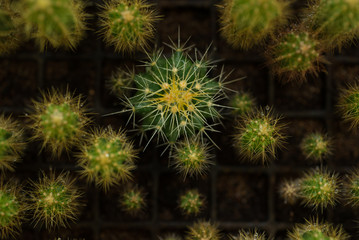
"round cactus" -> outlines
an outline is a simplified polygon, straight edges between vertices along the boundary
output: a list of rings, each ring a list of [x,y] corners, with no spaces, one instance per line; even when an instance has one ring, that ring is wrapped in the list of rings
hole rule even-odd
[[[354,84],[356,85],[349,86],[345,89],[342,89],[340,94],[338,108],[341,113],[344,120],[344,121],[352,123],[351,124],[351,128],[357,127],[359,124],[359,84]]]
[[[321,67],[321,63],[325,61],[321,55],[321,51],[319,48],[319,42],[313,38],[309,32],[303,31],[292,31],[282,36],[270,49],[269,54],[269,64],[272,68],[272,71],[284,81],[289,81],[295,79],[305,80],[306,74],[316,74]]]
[[[211,222],[202,221],[198,221],[191,226],[190,225],[189,230],[187,233],[186,239],[189,240],[205,240],[203,239],[210,240],[219,240],[220,238],[220,234],[218,229],[216,225],[209,223]]]
[[[288,234],[289,240],[344,240],[349,239],[349,235],[343,230],[342,226],[333,227],[333,225],[329,223],[319,223],[318,219],[314,220],[306,220],[306,224],[297,224],[292,231],[288,232]]]
[[[261,233],[256,230],[252,231],[250,231],[240,230],[238,234],[239,235],[232,235],[231,234],[230,239],[235,240],[265,240],[267,239],[264,233]]]
[[[24,30],[27,36],[35,38],[39,45],[41,50],[45,49],[48,43],[53,47],[56,48],[62,47],[72,49],[78,44],[82,37],[85,29],[85,22],[86,15],[84,12],[84,7],[82,2],[77,0],[21,0],[19,3],[19,9],[22,9],[20,13],[24,21]]]
[[[213,67],[210,62],[206,60],[207,54],[205,54],[199,59],[197,51],[193,60],[186,54],[184,46],[178,45],[172,47],[173,51],[172,55],[168,58],[163,55],[161,51],[157,51],[145,64],[147,72],[135,75],[136,93],[133,97],[127,99],[127,105],[128,111],[141,116],[142,127],[144,131],[155,131],[150,139],[156,135],[161,138],[166,142],[173,144],[182,136],[186,137],[207,135],[207,131],[214,131],[213,124],[210,124],[210,120],[215,121],[219,119],[220,115],[217,109],[218,105],[217,101],[224,97],[223,88],[224,83],[217,80],[222,79],[222,75],[212,78],[208,75]]]
[[[254,111],[256,103],[255,104],[255,100],[252,96],[252,95],[246,92],[240,92],[242,93],[237,93],[231,97],[230,96],[229,106],[233,109],[232,111],[232,115],[240,117],[250,113],[250,112]]]
[[[329,48],[340,47],[344,43],[352,41],[359,36],[359,0],[324,0],[322,1],[318,1],[310,8],[309,13],[309,24],[313,30],[326,44]]]
[[[283,144],[284,136],[280,133],[283,127],[284,126],[279,123],[279,119],[272,117],[269,110],[266,114],[261,108],[257,111],[249,114],[243,117],[238,128],[239,132],[234,135],[234,139],[235,145],[238,149],[240,153],[251,161],[256,161],[260,160],[264,163],[271,157],[275,157],[276,148],[281,146]]]
[[[109,45],[113,45],[116,51],[123,52],[127,51],[131,52],[135,50],[145,50],[148,46],[148,41],[154,37],[154,29],[153,25],[159,18],[155,11],[151,10],[151,5],[142,0],[110,0],[102,6],[103,10],[100,15],[101,19],[101,32],[103,35],[105,40]]]
[[[220,16],[221,32],[223,36],[233,47],[247,49],[259,43],[263,42],[268,35],[273,34],[276,29],[277,28],[286,23],[288,12],[288,2],[277,0],[223,0],[223,4],[219,6],[220,10]]]
[[[359,170],[357,169],[350,173],[346,182],[344,186],[346,197],[345,195],[347,202],[349,202],[352,206],[357,207],[359,204]]]
[[[281,183],[279,190],[280,195],[284,200],[285,204],[289,203],[290,204],[292,205],[295,204],[298,199],[299,195],[298,196],[299,190],[299,184],[297,180],[286,180]]]
[[[179,207],[185,215],[189,216],[190,215],[198,215],[202,209],[204,205],[204,197],[199,193],[197,189],[191,189],[193,190],[188,190],[187,192],[180,196],[179,203]]]
[[[3,115],[0,115],[0,171],[8,170],[13,171],[14,169],[14,163],[19,161],[25,146],[24,138],[22,129],[16,121],[13,121],[9,116],[8,118]]]
[[[136,215],[140,213],[145,208],[146,204],[145,199],[145,195],[143,189],[136,187],[132,187],[123,192],[122,196],[120,199],[120,205],[122,209],[122,210],[131,215]]]
[[[338,191],[339,187],[337,175],[328,173],[326,170],[321,169],[317,169],[306,173],[304,177],[299,180],[299,195],[303,200],[304,204],[316,208],[320,207],[322,210],[328,206],[333,206],[336,202],[338,198]]]
[[[64,227],[68,227],[68,222],[76,220],[80,212],[80,208],[84,205],[80,201],[81,193],[74,185],[75,179],[71,180],[69,176],[69,172],[61,174],[57,176],[52,172],[48,176],[43,173],[38,182],[30,182],[32,189],[29,193],[29,208],[34,212],[33,221],[36,225],[41,224],[39,225],[45,224],[45,229],[52,229],[59,226]]]
[[[81,141],[85,134],[84,130],[90,120],[85,113],[81,96],[76,97],[67,91],[63,94],[59,91],[53,88],[52,90],[42,94],[42,99],[39,101],[33,101],[33,111],[29,114],[29,118],[33,121],[30,127],[34,132],[33,140],[39,139],[43,141],[43,147],[49,146],[54,155],[60,155],[63,150],[69,150],[69,148],[77,144]]]
[[[332,150],[332,145],[330,139],[326,136],[322,134],[318,133],[311,133],[304,137],[303,142],[302,140],[301,147],[302,151],[306,157],[306,158],[311,159],[315,161],[320,161],[324,158],[331,154]]]
[[[129,94],[130,91],[134,80],[134,75],[135,77],[134,71],[129,73],[121,69],[118,69],[111,77],[107,84],[108,88],[110,89],[111,93],[121,98]]]
[[[20,233],[21,227],[21,223],[24,218],[25,209],[23,204],[19,195],[19,189],[17,186],[10,184],[4,184],[1,180],[0,185],[0,238],[5,239],[10,236],[14,237]]]
[[[137,151],[133,148],[133,144],[126,137],[125,132],[121,130],[115,131],[110,127],[103,129],[95,130],[93,134],[89,136],[88,143],[83,144],[81,147],[81,153],[78,155],[79,161],[78,165],[84,169],[81,171],[82,175],[90,181],[94,181],[106,191],[113,185],[131,179],[132,175],[131,171],[136,168],[134,160],[137,156]]]
[[[210,156],[208,152],[209,150],[207,146],[198,141],[194,140],[188,141],[183,141],[176,147],[175,152],[173,156],[174,159],[173,164],[178,171],[182,174],[185,179],[187,175],[192,176],[204,175],[208,169],[211,164],[214,164],[210,160]]]

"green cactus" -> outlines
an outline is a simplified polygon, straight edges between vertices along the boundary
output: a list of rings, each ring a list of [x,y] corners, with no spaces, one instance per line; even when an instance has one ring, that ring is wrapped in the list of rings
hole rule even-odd
[[[84,11],[84,4],[79,0],[21,0],[19,3],[20,14],[24,20],[24,30],[27,36],[36,39],[41,51],[45,49],[48,43],[55,48],[64,47],[62,48],[74,49],[83,36],[85,28],[85,21],[86,15]]]
[[[64,94],[61,91],[54,89],[46,93],[42,93],[42,98],[38,101],[33,101],[33,110],[29,115],[29,117],[32,122],[30,126],[34,133],[32,140],[40,139],[44,142],[42,147],[49,146],[53,154],[59,156],[64,149],[67,151],[73,146],[79,143],[85,135],[85,128],[89,122],[89,118],[86,116],[81,95],[76,97],[67,90]]]
[[[238,234],[239,235],[231,235],[230,238],[232,240],[265,240],[267,239],[265,234],[263,233],[258,232],[257,230],[251,231],[240,230]]]
[[[287,203],[292,205],[296,203],[299,197],[299,181],[297,180],[286,180],[282,182],[279,189],[280,196],[284,199],[285,204],[287,204]]]
[[[344,185],[345,193],[345,197],[348,203],[355,207],[357,207],[359,204],[359,170],[357,169],[356,169],[350,173],[347,180]]]
[[[130,188],[123,192],[122,196],[120,199],[120,205],[123,211],[124,211],[129,214],[134,216],[137,215],[143,211],[146,205],[145,196],[143,189],[136,186],[137,187],[134,187]]]
[[[324,0],[320,1],[313,1],[314,3],[310,8],[308,14],[309,15],[308,20],[309,25],[312,29],[324,43],[327,47],[332,48],[339,47],[340,49],[344,42],[345,43],[354,41],[355,39],[359,37],[359,0]]]
[[[331,174],[325,170],[321,169],[316,169],[306,173],[299,181],[299,196],[303,199],[303,203],[306,205],[311,206],[316,209],[320,206],[321,210],[322,210],[328,206],[333,206],[339,198],[338,193],[339,185],[337,176],[335,174]]]
[[[122,98],[125,96],[129,94],[133,84],[135,75],[134,70],[132,71],[127,72],[122,69],[117,69],[117,71],[113,74],[109,80],[106,85],[107,85],[108,89],[110,89],[111,93],[118,97]]]
[[[23,133],[23,129],[20,127],[18,122],[12,120],[11,117],[5,117],[4,115],[0,115],[0,172],[7,170],[14,171],[14,164],[20,161],[25,145]]]
[[[237,93],[231,97],[230,96],[229,106],[233,109],[232,111],[232,115],[240,117],[250,113],[250,112],[254,111],[256,103],[256,102],[254,98],[250,93],[244,92],[239,92],[241,93]]]
[[[311,159],[315,161],[320,161],[324,158],[328,156],[332,153],[332,144],[330,139],[325,135],[318,133],[312,133],[305,136],[300,146],[302,151],[306,157],[307,159]]]
[[[144,2],[144,0],[110,0],[102,6],[103,9],[100,15],[101,27],[101,32],[108,45],[113,45],[116,51],[123,52],[131,52],[137,50],[145,50],[148,46],[148,41],[154,37],[154,24],[159,18],[157,14],[154,10],[151,10],[151,5]]]
[[[248,49],[255,45],[263,42],[267,36],[273,34],[275,30],[286,23],[289,13],[288,2],[280,0],[223,0],[223,3],[219,6],[220,12],[221,35],[234,47],[237,48]]]
[[[83,143],[81,146],[81,151],[78,155],[79,160],[78,165],[83,169],[81,172],[83,176],[87,178],[88,181],[94,181],[106,191],[113,185],[122,182],[127,181],[133,177],[131,171],[136,168],[134,160],[137,156],[137,152],[134,148],[132,143],[127,138],[125,132],[121,130],[115,131],[110,127],[106,127],[108,128],[95,130],[94,133],[89,136],[88,141]]]
[[[21,199],[20,190],[17,186],[9,183],[4,184],[2,180],[0,182],[0,239],[6,239],[7,237],[11,237],[15,238],[17,234],[18,235],[21,230],[21,224],[24,219],[25,212],[25,208],[23,203]]]
[[[262,161],[264,164],[270,157],[275,157],[276,149],[277,147],[281,147],[284,141],[285,137],[281,133],[284,125],[279,123],[279,119],[272,116],[269,110],[266,114],[262,109],[258,109],[260,110],[251,113],[244,116],[241,122],[239,122],[238,131],[234,136],[235,147],[237,147],[240,154],[247,158],[251,161]]]
[[[82,194],[74,185],[76,179],[70,179],[69,172],[59,174],[57,176],[52,171],[48,176],[42,171],[42,175],[37,182],[30,181],[31,189],[28,193],[29,197],[29,208],[33,213],[33,221],[35,225],[41,224],[39,225],[45,224],[45,228],[50,230],[56,227],[67,227],[70,221],[75,221],[79,215],[80,210],[83,205],[80,200]]]
[[[204,199],[203,195],[200,194],[197,189],[192,189],[181,195],[179,201],[179,207],[185,215],[190,216],[190,215],[194,215],[194,216],[198,215],[203,208],[204,206]]]
[[[195,58],[190,58],[185,51],[185,46],[178,43],[178,45],[173,44],[172,48],[173,52],[169,58],[163,55],[161,51],[157,51],[145,64],[147,72],[135,75],[136,94],[132,97],[127,99],[127,109],[134,114],[141,116],[141,122],[143,131],[153,131],[152,139],[156,136],[171,144],[175,144],[178,139],[183,135],[187,139],[192,136],[207,136],[207,131],[214,131],[213,125],[209,121],[217,121],[220,117],[217,107],[222,107],[216,102],[224,97],[223,88],[222,76],[210,77],[210,72],[213,67],[210,61],[206,60],[207,56],[207,52],[199,57],[198,52],[195,52]]]
[[[359,124],[359,87],[359,86],[358,84],[350,85],[345,89],[341,89],[341,93],[339,99],[338,108],[345,122],[350,122],[351,124],[351,128],[356,128]]]
[[[283,81],[300,80],[305,80],[307,74],[312,74],[316,75],[321,68],[321,63],[325,63],[324,57],[322,57],[319,42],[313,38],[313,35],[305,31],[297,31],[293,30],[286,34],[274,43],[269,52],[269,61],[268,65],[270,65],[274,74],[278,75]]]
[[[186,236],[186,240],[219,240],[220,238],[220,234],[218,229],[216,225],[209,222],[203,221],[199,221],[190,226]]]

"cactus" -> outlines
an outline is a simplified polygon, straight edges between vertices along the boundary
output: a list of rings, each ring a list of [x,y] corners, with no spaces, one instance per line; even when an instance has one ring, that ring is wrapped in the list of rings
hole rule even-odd
[[[113,45],[118,52],[124,52],[126,51],[131,52],[137,50],[145,50],[148,46],[148,41],[154,37],[154,24],[159,18],[154,10],[151,10],[151,5],[142,0],[110,0],[102,6],[103,9],[100,15],[101,27],[101,32],[108,45]]]
[[[246,92],[240,92],[242,93],[237,93],[230,98],[229,105],[233,110],[232,111],[232,115],[240,117],[250,113],[250,112],[254,111],[256,103],[255,100],[251,94]]]
[[[216,121],[221,117],[216,108],[221,107],[217,102],[224,97],[223,88],[222,76],[212,77],[209,76],[210,71],[213,67],[210,61],[206,60],[207,56],[207,51],[201,58],[196,51],[194,60],[187,55],[185,46],[178,43],[178,45],[173,44],[172,48],[173,50],[172,55],[168,58],[163,55],[162,51],[158,51],[145,63],[146,69],[146,73],[136,74],[134,79],[136,86],[136,94],[132,97],[127,99],[127,110],[135,114],[140,114],[143,131],[155,131],[150,139],[151,141],[155,135],[171,144],[175,144],[178,139],[183,135],[187,139],[192,136],[202,136],[207,135],[207,131],[214,131],[213,125],[209,121]]]
[[[115,131],[110,127],[103,129],[94,130],[94,133],[89,136],[88,142],[81,145],[81,151],[78,155],[79,160],[78,165],[83,169],[81,172],[83,176],[87,178],[88,181],[94,181],[106,191],[113,185],[131,179],[132,175],[131,171],[135,168],[134,160],[137,156],[137,152],[134,148],[132,143],[127,138],[123,130]]]
[[[333,48],[337,47],[341,48],[344,42],[345,43],[354,41],[359,35],[359,0],[324,0],[322,1],[313,1],[314,3],[310,8],[308,12],[309,16],[307,22],[311,29],[317,34],[319,38],[323,40],[325,44],[328,48]]]
[[[209,166],[214,163],[210,159],[211,157],[208,152],[209,150],[207,146],[203,144],[199,141],[191,139],[190,141],[183,141],[179,143],[175,150],[173,157],[173,164],[175,167],[183,176],[185,179],[188,174],[191,178],[193,176],[204,175],[209,168]]]
[[[127,72],[121,69],[118,69],[111,77],[107,84],[107,86],[110,90],[112,94],[116,95],[118,97],[122,98],[130,93],[130,91],[134,81],[134,75],[135,77],[134,71],[130,72]]]
[[[292,205],[296,203],[299,197],[298,192],[299,194],[299,184],[298,180],[286,180],[281,183],[279,191],[280,195],[284,200],[285,204],[289,203],[290,204]]]
[[[52,90],[42,94],[40,101],[33,101],[33,111],[29,115],[29,117],[32,122],[30,126],[34,133],[32,140],[36,140],[39,139],[43,141],[42,149],[46,146],[50,147],[53,154],[59,156],[64,149],[67,151],[73,146],[79,143],[85,135],[85,128],[89,122],[89,118],[86,116],[81,96],[76,97],[67,90],[64,94],[53,88]]]
[[[322,210],[328,206],[333,206],[336,202],[338,198],[338,189],[339,187],[338,178],[335,174],[331,174],[325,170],[321,169],[317,169],[307,172],[299,181],[299,195],[303,200],[303,204],[311,206],[316,209],[320,206],[321,210]]]
[[[11,117],[5,117],[4,115],[0,115],[0,172],[7,170],[13,171],[15,163],[20,161],[25,145],[23,134],[23,129],[20,127],[18,122],[12,120]]]
[[[285,34],[270,47],[268,58],[268,65],[270,65],[274,74],[278,75],[282,81],[300,80],[302,81],[306,79],[306,75],[309,74],[317,75],[322,66],[322,63],[326,62],[322,56],[319,42],[307,31],[293,30]]]
[[[144,209],[146,205],[145,198],[145,194],[142,188],[140,188],[136,186],[128,189],[123,193],[121,198],[120,199],[120,205],[123,211],[124,211],[129,214],[134,216],[140,213]]]
[[[0,238],[5,239],[10,236],[14,238],[18,235],[21,230],[21,224],[24,219],[25,210],[26,210],[24,205],[22,201],[21,202],[22,197],[20,194],[20,189],[15,185],[7,183],[5,184],[1,179],[0,184]]]
[[[63,173],[56,176],[54,172],[49,172],[51,173],[47,176],[43,171],[37,183],[30,180],[31,189],[28,193],[29,197],[29,207],[33,214],[33,221],[36,225],[41,224],[39,225],[45,224],[45,228],[49,230],[59,226],[64,227],[68,226],[69,221],[75,221],[77,218],[83,205],[80,201],[82,194],[74,185],[76,179],[70,179],[69,172]]]
[[[330,139],[325,135],[318,133],[312,133],[305,136],[300,146],[302,151],[306,157],[307,159],[311,159],[315,161],[320,161],[324,158],[328,156],[332,153],[332,143]]]
[[[350,173],[347,180],[344,185],[345,193],[345,197],[348,203],[355,207],[357,207],[359,204],[359,170],[357,169]]]
[[[314,219],[310,220],[306,220],[306,224],[296,224],[296,225],[292,231],[288,233],[289,240],[344,240],[349,239],[349,235],[343,230],[342,226],[338,226],[334,227],[332,224],[328,223],[319,223],[318,219],[314,220]]]
[[[349,85],[346,89],[341,89],[341,93],[339,99],[338,108],[341,113],[343,118],[345,122],[349,122],[351,123],[351,127],[349,128],[356,128],[359,124],[359,84]]]
[[[159,240],[182,240],[181,236],[178,235],[173,233],[169,233],[171,234],[167,234],[162,237],[159,237]]]
[[[69,49],[74,49],[82,37],[86,28],[85,23],[86,14],[84,12],[84,4],[79,0],[21,0],[19,4],[19,9],[21,9],[21,15],[24,20],[24,30],[27,36],[36,39],[41,51],[45,49],[48,43],[55,48],[63,47]]]
[[[267,239],[264,233],[259,233],[257,230],[251,231],[240,230],[238,234],[239,235],[231,235],[230,238],[232,240],[265,240]]]
[[[220,10],[220,14],[221,34],[233,47],[247,49],[255,45],[263,42],[267,36],[273,34],[276,29],[277,28],[285,24],[287,20],[287,15],[289,15],[288,2],[280,0],[223,0],[223,4],[219,6]]]
[[[189,190],[185,193],[180,196],[179,205],[179,207],[185,215],[189,216],[190,215],[198,215],[204,206],[204,197],[199,193],[197,189],[191,189],[193,190]]]
[[[271,114],[270,110],[266,113],[261,109],[260,109],[243,117],[242,120],[237,127],[238,131],[234,136],[235,145],[238,149],[239,153],[247,158],[251,161],[262,161],[264,164],[270,157],[275,157],[276,149],[277,147],[281,147],[284,141],[285,137],[281,133],[284,125],[279,123],[279,118],[274,118]]]
[[[199,221],[195,223],[194,223],[189,229],[186,236],[186,240],[219,240],[220,238],[220,234],[218,229],[216,225],[209,222],[203,221]]]

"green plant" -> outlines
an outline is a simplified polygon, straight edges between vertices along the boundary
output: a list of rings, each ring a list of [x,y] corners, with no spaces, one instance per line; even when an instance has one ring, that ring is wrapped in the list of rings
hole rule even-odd
[[[344,185],[345,193],[345,195],[347,202],[351,204],[352,206],[357,207],[359,204],[359,170],[357,169],[353,170],[348,176],[347,180]]]
[[[281,133],[284,126],[278,122],[281,119],[271,116],[271,111],[265,112],[261,109],[260,109],[248,114],[242,118],[237,127],[238,131],[234,136],[234,140],[235,146],[241,154],[247,158],[251,161],[256,161],[260,160],[264,163],[271,157],[275,157],[276,149],[277,147],[281,147],[284,141],[285,137]]]
[[[279,189],[280,196],[284,199],[285,204],[289,203],[290,204],[292,205],[296,203],[299,197],[298,192],[299,194],[299,184],[298,180],[286,180],[282,182]]]
[[[95,130],[93,134],[88,137],[87,141],[81,144],[80,151],[81,151],[78,155],[78,164],[82,169],[81,174],[86,177],[88,181],[94,181],[106,191],[113,185],[131,179],[132,175],[131,171],[136,168],[134,160],[137,156],[137,152],[134,148],[132,143],[127,138],[124,131],[121,130],[115,131],[110,127],[106,127],[108,128]]]
[[[334,227],[332,224],[328,223],[319,223],[319,219],[313,220],[306,220],[306,224],[297,224],[291,232],[288,232],[288,236],[290,240],[344,240],[349,239],[349,235],[345,233],[345,232],[341,226]]]
[[[330,48],[341,47],[343,43],[350,42],[354,40],[359,36],[359,0],[328,0],[316,1],[312,0],[313,4],[310,8],[308,14],[309,15],[308,24],[313,31],[317,34],[319,38],[323,40],[326,46]]]
[[[184,194],[183,193],[180,197],[179,202],[179,206],[183,213],[188,216],[191,215],[198,215],[204,206],[204,197],[199,193],[197,189],[187,190]]]
[[[267,239],[264,233],[259,233],[257,230],[251,231],[240,230],[238,234],[236,235],[231,235],[230,238],[232,240],[265,240]]]
[[[315,169],[308,172],[299,180],[299,195],[303,200],[304,204],[311,206],[316,209],[316,208],[320,207],[322,210],[328,206],[333,206],[336,202],[338,198],[338,191],[339,187],[338,178],[336,174],[332,174],[327,171],[323,169]]]
[[[127,95],[129,94],[133,84],[135,75],[134,70],[131,72],[124,71],[123,69],[119,68],[111,77],[107,83],[107,87],[110,89],[111,93],[120,98],[122,98]]]
[[[100,15],[101,27],[100,33],[101,32],[107,44],[114,46],[116,51],[123,52],[131,52],[135,50],[145,50],[148,46],[148,40],[154,38],[154,29],[153,25],[159,18],[157,14],[154,10],[151,10],[151,5],[142,0],[109,0],[102,7],[103,9]]]
[[[232,109],[232,115],[241,117],[253,111],[254,111],[256,103],[255,99],[254,98],[250,93],[244,92],[239,92],[241,93],[237,93],[229,98],[229,105]]]
[[[222,80],[223,74],[215,77],[210,77],[209,73],[214,66],[207,59],[207,51],[204,55],[200,55],[196,50],[194,59],[190,58],[186,52],[186,47],[178,42],[178,46],[173,43],[171,56],[168,58],[160,51],[155,52],[153,56],[149,56],[149,60],[144,63],[146,67],[146,73],[136,74],[134,79],[136,87],[136,91],[135,95],[127,99],[127,110],[134,115],[141,115],[142,131],[154,131],[150,141],[156,135],[171,144],[175,144],[178,139],[183,135],[187,140],[192,136],[200,136],[207,135],[207,131],[214,131],[213,125],[210,121],[216,121],[221,117],[216,108],[221,107],[217,102],[224,97],[223,88],[224,84]]]
[[[32,121],[29,126],[33,131],[34,134],[31,139],[35,140],[39,139],[43,141],[42,148],[49,146],[53,154],[59,156],[64,149],[67,151],[71,147],[81,142],[81,141],[85,135],[85,128],[89,122],[89,119],[85,113],[81,96],[75,96],[67,90],[64,94],[60,91],[53,88],[45,93],[43,91],[40,101],[33,100],[33,110],[29,115],[30,120]]]
[[[216,225],[209,223],[211,222],[202,221],[198,221],[191,226],[189,227],[189,231],[187,232],[186,239],[189,240],[219,240],[220,238],[220,234],[218,229]]]
[[[233,47],[247,49],[264,41],[267,36],[273,34],[276,29],[286,23],[289,12],[288,2],[280,0],[223,0],[223,4],[219,6],[220,12],[221,33],[223,36]]]
[[[0,115],[0,172],[7,170],[14,171],[14,164],[20,161],[20,159],[26,144],[25,143],[23,134],[23,130],[18,122],[11,119],[11,117],[5,117],[4,115]]]
[[[35,38],[41,50],[44,50],[48,44],[55,48],[63,47],[71,49],[75,48],[78,43],[82,38],[85,28],[85,21],[86,15],[84,11],[84,4],[79,0],[20,0],[18,8],[21,9],[20,15],[24,20],[24,31],[28,37]]]
[[[30,181],[31,189],[28,193],[29,197],[29,208],[33,213],[33,221],[36,225],[45,223],[45,229],[52,229],[59,226],[63,227],[67,227],[69,221],[75,221],[80,213],[80,210],[83,204],[80,201],[81,194],[74,184],[77,179],[70,179],[69,172],[59,174],[57,176],[52,171],[48,176],[42,171],[42,175],[37,182]]]
[[[192,139],[188,141],[183,141],[179,143],[177,147],[175,148],[175,152],[173,156],[173,164],[175,167],[183,176],[185,179],[188,174],[191,178],[193,176],[204,175],[209,168],[209,166],[214,163],[210,159],[209,150],[207,145],[201,143],[200,141]]]
[[[120,199],[120,205],[122,209],[122,210],[131,215],[136,215],[140,213],[144,209],[146,205],[145,198],[145,194],[142,188],[140,188],[136,186],[137,187],[134,187],[130,188],[123,192],[122,196]]]
[[[341,93],[339,99],[338,108],[341,113],[344,120],[344,121],[352,123],[351,124],[351,128],[357,127],[359,124],[359,87],[359,86],[358,84],[350,85],[345,89],[341,89]]]
[[[10,184],[10,180],[5,184],[1,178],[0,183],[0,238],[4,239],[11,236],[11,237],[15,238],[16,234],[17,236],[21,230],[21,226],[23,219],[24,221],[25,209],[24,205],[21,200],[23,196],[20,195],[20,190],[18,186],[14,184]]]
[[[302,141],[300,146],[302,151],[306,157],[307,159],[311,159],[315,161],[320,161],[324,158],[328,156],[332,153],[332,144],[330,139],[325,135],[318,133],[312,133],[307,135],[306,135]]]

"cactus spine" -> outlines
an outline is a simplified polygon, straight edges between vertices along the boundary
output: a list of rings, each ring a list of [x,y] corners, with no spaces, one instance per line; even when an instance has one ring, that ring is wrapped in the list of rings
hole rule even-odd
[[[192,189],[181,195],[179,201],[179,206],[183,213],[188,216],[191,215],[198,215],[204,206],[204,197],[199,193],[197,189]]]
[[[322,134],[318,133],[311,133],[304,137],[303,142],[302,140],[301,147],[302,151],[306,157],[306,158],[311,159],[315,161],[320,161],[324,158],[331,154],[332,150],[332,145],[330,139],[326,136]]]
[[[145,194],[142,188],[140,188],[136,186],[137,187],[134,187],[130,188],[123,192],[122,196],[120,199],[120,205],[123,211],[124,211],[129,214],[134,216],[142,212],[144,209],[146,205],[145,198]]]

